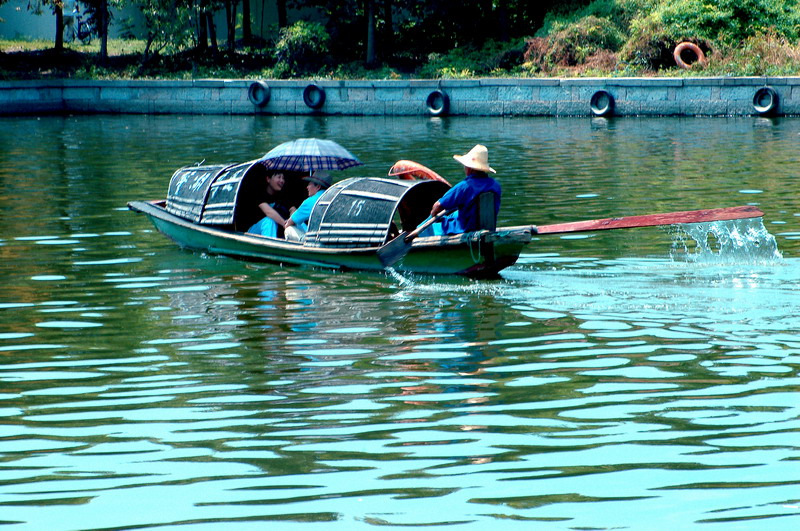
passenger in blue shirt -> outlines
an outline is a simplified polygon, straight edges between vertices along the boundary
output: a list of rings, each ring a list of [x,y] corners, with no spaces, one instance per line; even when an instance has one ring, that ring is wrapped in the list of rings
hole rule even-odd
[[[308,182],[307,189],[309,197],[296,209],[286,221],[284,225],[284,232],[287,240],[298,241],[302,241],[308,228],[307,224],[314,207],[317,202],[332,183],[332,178],[330,174],[324,171],[316,171],[309,176],[302,179]]]
[[[441,198],[433,204],[430,215],[432,217],[443,211],[451,212],[441,218],[441,222],[434,223],[430,229],[423,231],[422,236],[457,234],[479,230],[478,197],[485,192],[493,192],[495,201],[495,220],[499,210],[502,191],[499,183],[487,173],[497,173],[488,163],[488,149],[482,145],[476,145],[471,151],[464,155],[456,155],[452,157],[464,166],[466,178],[454,186]]]

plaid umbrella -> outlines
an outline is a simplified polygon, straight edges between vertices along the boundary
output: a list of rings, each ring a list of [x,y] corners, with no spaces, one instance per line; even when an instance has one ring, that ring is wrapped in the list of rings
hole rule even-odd
[[[269,169],[293,171],[335,170],[341,170],[364,164],[361,161],[340,145],[334,141],[311,138],[303,138],[280,144],[258,160]]]

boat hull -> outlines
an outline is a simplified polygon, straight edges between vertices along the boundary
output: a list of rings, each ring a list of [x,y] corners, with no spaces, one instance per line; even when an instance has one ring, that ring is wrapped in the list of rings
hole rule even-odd
[[[128,204],[129,209],[147,215],[158,231],[185,248],[248,260],[336,269],[379,271],[385,269],[376,253],[380,247],[310,247],[300,243],[237,232],[191,222],[169,213],[165,210],[163,201],[143,202],[135,201]],[[445,237],[417,238],[406,256],[392,267],[396,270],[409,273],[463,275],[475,278],[489,278],[515,263],[524,247],[531,241],[530,230],[501,231],[485,231]]]

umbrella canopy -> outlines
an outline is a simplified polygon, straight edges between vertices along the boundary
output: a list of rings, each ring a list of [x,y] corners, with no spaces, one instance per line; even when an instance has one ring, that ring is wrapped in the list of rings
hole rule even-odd
[[[364,164],[360,160],[340,145],[334,141],[311,138],[302,138],[280,144],[258,160],[269,169],[292,171],[341,170]]]

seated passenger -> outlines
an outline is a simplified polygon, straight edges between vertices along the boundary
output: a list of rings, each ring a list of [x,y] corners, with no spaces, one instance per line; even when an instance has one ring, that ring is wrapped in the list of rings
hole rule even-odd
[[[302,179],[308,182],[307,187],[308,197],[291,215],[284,225],[286,239],[294,241],[302,241],[308,228],[307,224],[313,209],[315,205],[332,183],[332,179],[330,174],[324,171],[316,171],[311,175]]]
[[[272,237],[282,237],[283,227],[286,221],[285,217],[288,213],[284,206],[278,203],[279,193],[282,189],[285,183],[284,173],[279,172],[266,175],[266,188],[257,190],[256,202],[259,212],[263,217],[247,229],[247,232]]]

